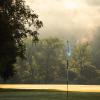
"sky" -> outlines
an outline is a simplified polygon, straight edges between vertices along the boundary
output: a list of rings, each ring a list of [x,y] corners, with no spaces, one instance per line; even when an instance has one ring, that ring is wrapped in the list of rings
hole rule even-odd
[[[27,0],[26,2],[30,7],[30,8],[34,10],[34,12],[38,14],[39,15],[39,19],[42,20],[44,25],[43,28],[41,28],[39,32],[40,32],[40,37],[59,37],[61,38],[73,40],[74,39],[76,41],[84,41],[91,40],[93,37],[97,29],[100,25],[100,0]]]

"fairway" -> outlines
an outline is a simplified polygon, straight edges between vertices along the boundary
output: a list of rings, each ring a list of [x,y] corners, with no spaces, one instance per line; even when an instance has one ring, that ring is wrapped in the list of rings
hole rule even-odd
[[[67,100],[66,93],[67,92],[52,91],[51,89],[50,91],[44,90],[18,90],[14,89],[16,90],[5,89],[1,89],[0,92],[0,100]],[[69,95],[69,100],[100,100],[100,93],[87,93],[83,92],[85,93],[79,92],[70,92]]]
[[[67,91],[67,85],[63,84],[65,85],[61,84],[56,85],[58,84],[0,84],[0,88],[3,89],[32,89],[39,90],[37,89],[44,90],[54,90],[63,91]],[[100,85],[68,85],[68,91],[81,92],[100,92]]]

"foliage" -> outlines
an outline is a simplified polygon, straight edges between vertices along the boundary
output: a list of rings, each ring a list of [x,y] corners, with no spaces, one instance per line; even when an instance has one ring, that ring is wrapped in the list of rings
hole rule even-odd
[[[26,59],[17,58],[17,62],[15,66],[17,71],[15,76],[7,82],[12,83],[56,83],[63,84],[67,82],[67,64],[64,49],[64,41],[61,40],[57,38],[50,38],[42,40],[36,45],[32,43],[32,39],[25,39],[26,49],[25,55]],[[72,84],[99,84],[99,78],[100,74],[96,67],[92,65],[91,58],[91,52],[89,44],[85,43],[86,44],[78,44],[74,47],[73,48],[72,52],[72,56],[69,63],[69,83]],[[82,59],[82,66],[81,68],[80,60],[81,59]],[[80,53],[81,50],[81,55]],[[80,57],[80,59],[79,58],[77,57]],[[94,80],[95,78],[95,82]],[[85,52],[82,52],[83,51]]]
[[[81,74],[84,76],[86,76],[84,77],[90,80],[93,79],[98,76],[96,69],[97,68],[91,65],[85,65],[83,69],[82,70]]]
[[[33,37],[33,41],[38,41],[38,36],[37,38],[38,33],[37,30],[42,27],[42,22],[38,20],[38,15],[37,15],[27,6],[26,6],[24,1],[22,0],[0,0],[0,36],[0,55],[0,76],[6,81],[9,77],[13,76],[14,72],[15,72],[14,69],[13,65],[16,61],[16,57],[19,56],[22,58],[24,58],[25,44],[24,46],[23,38],[28,36],[29,35]],[[32,28],[29,28],[30,27]]]
[[[55,38],[49,38],[51,39],[46,39],[41,42],[36,46],[32,44],[31,43],[30,45],[31,41],[28,41],[26,44],[27,49],[26,50],[26,59],[25,63],[27,67],[23,66],[23,64],[19,64],[16,66],[20,66],[21,69],[25,68],[24,69],[23,71],[26,71],[27,70],[28,72],[29,79],[25,81],[28,82],[32,82],[36,83],[34,82],[41,83],[52,83],[58,81],[59,81],[59,77],[62,77],[63,79],[63,74],[61,72],[62,69],[62,72],[65,71],[66,67],[63,61],[64,59],[64,58],[62,50],[61,46],[62,47],[63,47],[62,43],[59,39]],[[21,74],[20,72],[19,76]],[[25,69],[26,67],[26,70]],[[18,72],[19,74],[19,71]],[[66,75],[66,72],[65,73]]]
[[[92,49],[93,56],[92,59],[93,63],[99,70],[100,68],[100,29],[98,28],[95,34],[92,42],[91,41]]]
[[[71,64],[73,64],[70,66],[74,67],[78,67],[78,68],[81,74],[81,71],[84,67],[86,65],[90,65],[91,63],[91,49],[89,44],[87,43],[79,43],[81,44],[77,44],[74,48],[72,56],[72,60]]]
[[[65,53],[65,47],[64,41],[61,40],[57,38],[50,38],[41,40],[37,45],[33,44],[32,42],[32,38],[28,38],[30,39],[25,39],[25,43],[26,47],[25,58],[27,59],[22,59],[19,57],[17,57],[17,62],[15,65],[16,71],[16,75],[15,73],[14,77],[9,80],[8,79],[8,83],[49,83],[54,84],[54,83],[58,84],[62,84],[67,83],[67,63]],[[69,62],[69,84],[100,84],[100,78],[99,80],[100,74],[100,70],[98,70],[94,65],[93,67],[91,58],[92,57],[90,45],[86,43],[81,43],[83,44],[77,44],[75,45],[77,46],[73,47],[71,59],[70,57]],[[82,63],[79,62],[83,61],[82,62]]]

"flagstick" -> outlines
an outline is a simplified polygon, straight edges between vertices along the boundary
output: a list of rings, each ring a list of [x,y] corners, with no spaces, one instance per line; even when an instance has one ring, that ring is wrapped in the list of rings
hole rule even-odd
[[[68,92],[68,82],[69,84],[68,72],[69,63],[67,59],[67,100],[68,100],[69,95]]]
[[[70,52],[70,48],[69,41],[67,41],[67,100],[69,99],[69,94],[68,91],[69,93],[68,89],[69,79],[69,62]]]

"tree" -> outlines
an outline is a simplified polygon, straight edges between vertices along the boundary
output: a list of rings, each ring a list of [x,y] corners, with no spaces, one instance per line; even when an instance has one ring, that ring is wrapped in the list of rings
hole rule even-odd
[[[37,15],[27,6],[26,6],[24,1],[22,0],[0,0],[0,36],[1,34],[0,39],[0,75],[4,80],[5,81],[9,78],[14,75],[14,66],[13,66],[16,61],[16,57],[18,56],[22,58],[24,58],[25,44],[24,46],[23,38],[25,38],[30,35],[31,36],[33,37],[33,41],[35,42],[38,41],[38,34],[37,30],[43,26],[42,22],[38,20],[38,15]],[[32,28],[29,28],[30,27]]]
[[[99,70],[100,68],[100,29],[98,28],[95,34],[92,42],[91,43],[93,49],[92,50],[93,56],[92,61],[93,59],[93,63]]]
[[[26,58],[24,62],[19,59],[18,60],[16,65],[18,78],[21,79],[19,82],[28,83],[66,83],[66,62],[64,56],[64,52],[62,51],[64,51],[63,47],[64,47],[63,43],[64,42],[57,38],[47,38],[49,39],[45,39],[38,43],[38,45],[34,46],[36,45],[32,44],[30,40],[26,41],[26,49],[27,47],[26,51],[25,56],[26,54]]]
[[[94,80],[94,78],[98,77],[99,73],[98,75],[97,70],[95,66],[89,65],[85,65],[83,69],[82,70],[82,74],[85,78],[89,80],[89,81]]]
[[[45,72],[44,70],[45,76],[45,80],[44,78],[45,82],[46,83],[53,83],[57,81],[61,82],[59,81],[61,81],[60,77],[61,79],[60,72],[62,68],[64,75],[65,73],[65,65],[63,63],[64,58],[63,51],[63,42],[57,38],[48,38],[50,39],[46,39],[43,43],[43,48],[44,46],[43,51],[45,52],[43,52],[45,56],[44,57],[44,62],[42,64],[43,68],[44,66]]]
[[[77,70],[78,68],[80,72],[80,74],[85,65],[90,65],[91,63],[91,52],[90,45],[87,43],[84,43],[80,44],[76,45],[76,46],[73,51],[72,62],[71,61],[72,65],[70,66],[74,67],[78,67]]]
[[[63,63],[64,56],[63,55],[63,45],[62,41],[57,38],[47,38],[49,39],[45,39],[40,42],[36,47],[34,45],[28,48],[29,51],[28,52],[27,51],[28,55],[27,57],[29,58],[27,59],[28,61],[28,62],[30,61],[32,61],[32,62],[30,62],[30,68],[32,69],[31,73],[33,70],[33,75],[34,73],[33,77],[36,76],[37,76],[37,80],[36,78],[34,79],[41,83],[53,83],[59,80],[59,82],[61,81],[61,77],[60,74],[61,76],[60,72],[62,68],[63,70],[63,74],[65,71],[65,67],[64,69],[65,65]],[[32,59],[33,58],[35,59],[34,62],[35,60],[35,65],[33,65],[33,62],[32,64],[33,60]],[[31,60],[30,60],[29,60],[28,59],[32,58],[31,59]],[[37,71],[38,75],[36,73]],[[34,53],[33,51],[34,49]],[[63,75],[62,76],[63,78]]]
[[[95,78],[99,77],[99,73],[97,71],[96,67],[92,65],[92,57],[91,46],[87,43],[84,43],[80,44],[76,45],[76,46],[73,51],[72,61],[71,62],[72,64],[71,65],[72,69],[76,69],[75,70],[78,74],[78,76],[75,80],[76,83],[83,84],[92,84],[96,82],[94,82],[94,78]]]

